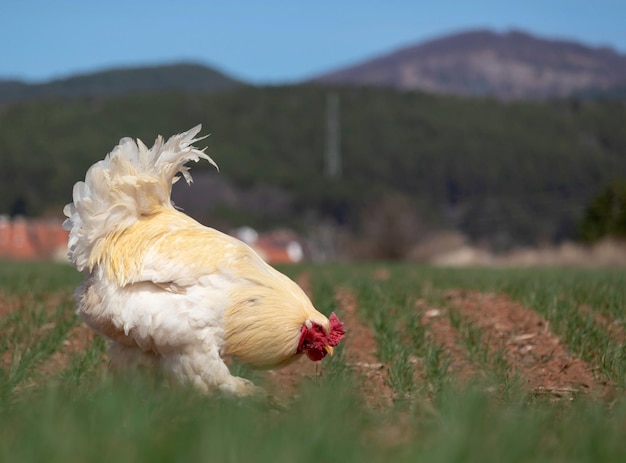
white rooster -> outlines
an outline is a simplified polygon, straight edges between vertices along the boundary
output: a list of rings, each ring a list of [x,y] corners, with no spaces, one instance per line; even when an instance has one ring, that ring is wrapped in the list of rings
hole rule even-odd
[[[110,339],[109,359],[116,368],[143,366],[163,369],[169,376],[207,392],[220,391],[240,396],[255,394],[259,389],[248,380],[231,375],[222,356],[232,356],[254,368],[271,369],[287,365],[305,354],[316,362],[332,352],[346,332],[334,313],[328,318],[316,310],[301,288],[290,279],[267,264],[248,246],[235,238],[204,226],[173,207],[170,197],[172,184],[182,175],[188,183],[192,181],[185,163],[203,158],[215,165],[210,157],[193,146],[201,127],[171,137],[166,143],[160,135],[150,150],[140,140],[122,139],[112,152],[88,170],[84,181],[74,185],[73,201],[63,209],[67,219],[64,225],[70,232],[68,247],[71,262],[88,276],[76,292],[78,313],[92,329]]]

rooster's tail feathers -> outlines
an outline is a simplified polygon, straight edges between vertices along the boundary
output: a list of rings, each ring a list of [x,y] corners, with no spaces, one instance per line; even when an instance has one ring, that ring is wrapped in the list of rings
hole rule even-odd
[[[154,146],[149,149],[139,140],[135,141],[129,138],[123,138],[115,148],[106,157],[88,169],[84,182],[75,183],[73,191],[73,202],[65,206],[64,213],[68,218],[64,224],[64,228],[70,231],[68,246],[70,259],[81,272],[89,266],[91,251],[98,241],[105,238],[108,234],[121,231],[133,225],[140,216],[150,214],[161,206],[172,207],[170,196],[173,183],[180,178],[176,175],[180,172],[187,182],[191,183],[192,179],[185,164],[190,161],[198,162],[201,158],[208,161],[217,168],[215,162],[202,150],[196,149],[192,144],[206,137],[195,138],[201,129],[201,124],[185,132],[174,136],[165,141],[160,135],[156,140]]]

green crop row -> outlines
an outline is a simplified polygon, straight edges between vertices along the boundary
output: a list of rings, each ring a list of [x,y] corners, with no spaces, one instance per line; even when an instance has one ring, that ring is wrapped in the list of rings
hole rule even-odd
[[[355,292],[359,318],[370,328],[378,344],[377,359],[386,364],[388,385],[395,391],[395,403],[387,409],[369,407],[360,388],[364,378],[346,364],[345,347],[339,346],[334,357],[325,359],[324,374],[304,381],[297,397],[284,409],[277,409],[261,401],[208,397],[134,373],[120,378],[108,376],[102,360],[105,344],[99,337],[86,347],[67,353],[68,358],[56,368],[49,368],[78,328],[71,293],[82,277],[69,268],[55,264],[0,264],[0,414],[0,461],[38,462],[125,461],[306,462],[312,461],[397,462],[566,462],[623,461],[626,456],[626,402],[623,398],[624,372],[623,346],[582,305],[621,325],[625,295],[623,271],[549,270],[440,269],[407,265],[384,265],[388,278],[373,277],[383,265],[329,265],[283,268],[292,278],[305,271],[310,273],[313,302],[323,313],[338,310],[335,295],[339,287]],[[617,396],[608,402],[581,395],[570,401],[535,401],[508,375],[502,356],[485,351],[482,331],[448,306],[444,294],[451,288],[504,293],[547,319],[551,328],[574,353],[595,366],[618,388]],[[424,309],[439,308],[458,334],[457,341],[478,373],[475,383],[463,384],[449,368],[450,354],[433,340],[423,322]],[[236,366],[237,373],[255,378],[257,373]],[[493,393],[494,385],[499,392],[508,380],[508,394]]]

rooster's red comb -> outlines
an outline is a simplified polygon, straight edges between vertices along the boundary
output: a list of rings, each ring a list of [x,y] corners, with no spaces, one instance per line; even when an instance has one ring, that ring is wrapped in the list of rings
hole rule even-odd
[[[334,312],[329,316],[330,328],[330,332],[327,337],[330,346],[335,346],[341,341],[344,336],[346,331],[343,324],[337,317]]]

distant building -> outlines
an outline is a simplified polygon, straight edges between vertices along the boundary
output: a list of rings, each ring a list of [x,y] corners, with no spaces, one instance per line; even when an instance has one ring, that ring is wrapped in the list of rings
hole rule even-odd
[[[250,227],[242,227],[235,230],[233,234],[239,239],[243,241],[253,248],[265,261],[271,264],[285,264],[301,262],[304,258],[304,249],[300,237],[293,231],[286,229],[280,229],[270,232],[260,234]]]
[[[62,229],[62,220],[46,219],[28,219],[21,217],[11,219],[7,216],[0,215],[0,259],[19,260],[66,260],[68,232]]]
[[[61,220],[47,219],[30,219],[19,217],[12,219],[4,215],[0,215],[0,259],[25,261],[50,260],[67,261],[67,243],[69,232],[63,229]],[[281,264],[296,263],[304,260],[304,249],[300,237],[293,231],[283,229],[260,234],[248,227],[243,227],[232,233],[238,238],[245,242],[258,252],[260,256],[270,264]]]

